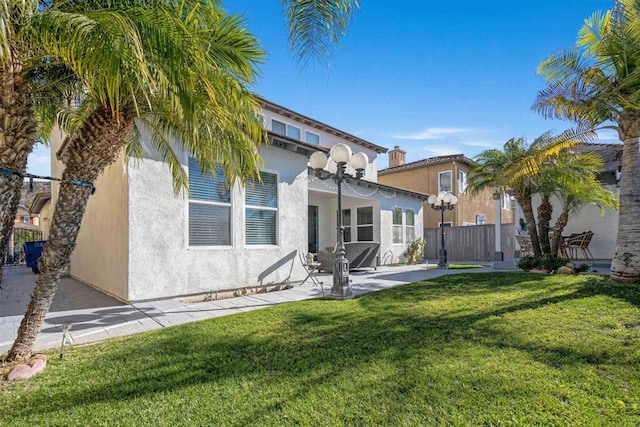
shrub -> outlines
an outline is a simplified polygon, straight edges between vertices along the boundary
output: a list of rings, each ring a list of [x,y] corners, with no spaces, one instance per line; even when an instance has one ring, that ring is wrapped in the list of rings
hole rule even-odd
[[[575,267],[575,269],[576,273],[589,271],[590,267],[588,264],[585,263],[579,264],[581,265]]]
[[[410,244],[407,248],[403,254],[407,260],[407,264],[416,264],[421,262],[424,256],[424,252],[426,244],[426,240],[419,238]]]
[[[533,257],[526,255],[519,260],[518,265],[519,268],[527,271],[533,269],[545,269],[551,271],[555,271],[560,267],[565,265],[569,261],[566,259],[561,257],[555,256],[543,255],[540,257]]]

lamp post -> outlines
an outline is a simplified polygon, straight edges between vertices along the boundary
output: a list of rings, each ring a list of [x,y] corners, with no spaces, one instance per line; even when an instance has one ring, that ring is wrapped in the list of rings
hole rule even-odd
[[[493,194],[493,198],[495,205],[495,230],[494,235],[495,239],[495,243],[494,262],[500,262],[504,261],[504,255],[502,250],[501,233],[501,225],[502,221],[501,212],[501,194],[500,190],[497,186]],[[506,194],[505,192],[505,197],[509,197]]]
[[[445,247],[444,234],[444,214],[445,210],[453,210],[458,201],[457,197],[448,192],[443,191],[438,193],[438,195],[432,195],[428,197],[428,202],[434,210],[441,212],[441,248],[439,254],[439,259],[438,268],[448,268],[447,259],[447,252]]]
[[[345,144],[340,143],[331,147],[329,159],[324,152],[317,151],[312,154],[309,161],[310,167],[315,170],[316,176],[322,180],[332,178],[337,186],[338,208],[337,233],[337,253],[333,263],[333,285],[329,297],[336,299],[345,299],[353,296],[349,277],[349,263],[345,256],[344,233],[344,228],[342,214],[342,183],[350,178],[361,179],[368,163],[367,154],[360,152],[353,154],[350,147]],[[347,165],[351,166],[356,172],[355,176],[347,173]]]

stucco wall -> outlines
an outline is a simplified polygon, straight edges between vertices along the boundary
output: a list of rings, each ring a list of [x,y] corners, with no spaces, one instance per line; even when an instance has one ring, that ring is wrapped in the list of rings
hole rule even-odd
[[[225,247],[188,247],[188,197],[174,195],[168,167],[160,161],[155,150],[146,146],[144,160],[130,168],[129,241],[129,268],[130,300],[135,301],[229,289],[258,284],[278,283],[289,280],[294,282],[305,277],[297,251],[307,252],[307,159],[303,156],[277,148],[263,149],[261,153],[265,163],[264,170],[278,173],[278,246],[255,246],[245,245],[244,203],[244,190],[237,187],[232,190],[232,245]],[[183,166],[189,163],[185,154],[181,160]]]
[[[475,224],[477,214],[485,214],[485,224],[495,223],[495,211],[492,196],[492,192],[489,188],[472,197],[471,192],[462,193],[458,190],[457,171],[462,170],[468,173],[469,169],[468,165],[452,162],[382,175],[378,177],[380,183],[426,194],[438,194],[438,175],[442,172],[451,171],[453,180],[453,192],[459,199],[458,205],[455,210],[445,212],[444,222],[450,222],[455,226],[463,226],[465,222]],[[441,213],[432,210],[426,202],[424,208],[426,229],[438,227],[441,221]],[[508,223],[513,222],[513,209],[502,209],[502,223]]]
[[[52,206],[51,201],[47,201],[41,209],[39,214],[40,216],[40,228],[42,232],[42,236],[43,240],[47,240],[49,235],[50,226],[53,212],[52,211]]]
[[[374,190],[351,185],[343,187],[343,209],[351,209],[352,221],[352,241],[357,241],[356,235],[357,219],[357,207],[373,206],[374,235],[373,240],[380,243],[379,260],[380,264],[388,264],[403,261],[402,254],[407,247],[407,243],[393,244],[393,207],[403,207],[403,224],[406,224],[404,209],[414,209],[415,215],[415,232],[416,238],[423,237],[423,208],[420,200],[400,195],[384,194]],[[331,180],[321,181],[311,176],[309,186],[309,204],[319,206],[319,249],[324,251],[328,247],[332,248],[337,240],[337,187]]]
[[[95,182],[96,191],[89,199],[82,223],[75,250],[72,254],[70,272],[72,276],[101,290],[123,301],[128,301],[127,278],[128,249],[127,240],[128,227],[127,206],[127,162],[122,153],[115,162],[105,170],[104,174]]]
[[[363,152],[369,157],[369,163],[365,175],[368,181],[377,182],[378,160],[378,156],[376,152],[372,150],[351,142],[344,140],[337,136],[316,128],[310,125],[304,124],[284,116],[268,110],[263,110],[263,116],[265,121],[265,125],[268,130],[272,130],[272,119],[301,128],[301,138],[304,143],[305,139],[305,131],[308,130],[320,136],[320,146],[331,147],[338,143],[343,143],[349,145],[353,152]]]
[[[612,259],[615,252],[615,244],[617,236],[618,227],[619,211],[612,209],[605,209],[603,216],[599,207],[595,205],[586,205],[578,212],[570,215],[568,225],[564,228],[563,235],[565,236],[586,231],[593,231],[594,235],[590,243],[589,248],[595,259],[603,259],[607,260]],[[551,222],[552,226],[561,212],[561,205],[559,200],[554,197],[552,203],[554,208]],[[533,205],[536,209],[540,202],[540,198],[536,195],[533,199]],[[615,193],[616,189],[615,186],[605,186],[606,189]],[[580,250],[577,255],[582,259],[582,253]]]

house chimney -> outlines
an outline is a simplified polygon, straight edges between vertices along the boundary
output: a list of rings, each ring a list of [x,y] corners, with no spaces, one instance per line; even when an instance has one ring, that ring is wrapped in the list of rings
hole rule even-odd
[[[405,160],[406,152],[403,150],[398,147],[400,146],[395,146],[394,149],[389,151],[389,167],[391,168],[392,167],[401,166],[405,164]]]

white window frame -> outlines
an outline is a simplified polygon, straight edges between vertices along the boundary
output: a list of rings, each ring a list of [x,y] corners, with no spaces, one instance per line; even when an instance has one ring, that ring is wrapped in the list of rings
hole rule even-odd
[[[231,188],[229,188],[229,202],[222,202],[206,200],[193,199],[189,197],[187,201],[187,207],[186,218],[187,222],[186,235],[187,248],[196,250],[219,248],[229,248],[233,246],[233,207],[232,203],[233,199],[233,193]],[[190,238],[190,229],[189,212],[192,204],[198,205],[219,206],[228,208],[229,216],[229,244],[191,245]],[[192,172],[187,163],[188,174],[190,175]]]
[[[345,230],[345,235],[344,233],[345,238],[344,242],[346,243],[353,242],[354,237],[353,233],[352,222],[353,222],[352,209],[350,208],[346,208],[342,209],[342,223]],[[349,213],[349,222],[348,224],[346,223],[344,214],[347,210]],[[349,237],[347,241],[347,238],[347,230],[348,228]]]
[[[403,211],[401,207],[394,207],[392,211],[392,244],[404,244],[403,221]],[[400,215],[399,220],[400,218],[400,224],[396,223],[396,214],[399,210]],[[397,234],[400,238],[399,242],[396,239],[396,235],[396,231],[400,231]]]
[[[447,170],[449,171],[443,171],[438,173],[438,192],[444,191],[451,192],[452,192],[453,181],[452,176],[453,175],[452,170]],[[450,188],[446,190],[442,188],[442,178],[441,180],[442,175],[445,175],[448,174],[450,178],[449,182]]]
[[[365,242],[374,241],[375,237],[374,235],[375,229],[374,225],[375,219],[374,217],[375,213],[373,206],[361,206],[356,208],[356,235],[354,240],[352,235],[352,241],[361,241]],[[358,209],[366,209],[371,208],[371,215],[372,221],[371,223],[361,224],[358,221]],[[365,227],[371,227],[372,232],[372,236],[371,240],[360,240],[358,232],[360,228],[364,228]]]
[[[444,224],[445,227],[452,227],[452,222],[445,221]],[[441,227],[442,222],[439,222],[438,224],[438,228]]]
[[[415,234],[415,209],[411,209],[407,208],[409,209],[405,209],[405,239],[407,244],[413,243],[416,239]],[[407,214],[408,212],[412,212],[413,220],[413,225],[410,225],[408,220],[408,216]]]
[[[23,215],[23,221],[21,221],[25,224],[31,224],[31,217],[29,215],[25,215],[24,217]]]
[[[504,192],[506,193],[502,193],[502,199],[501,201],[502,209],[509,210],[511,209],[511,199],[508,193]]]
[[[245,185],[244,198],[244,217],[245,231],[244,236],[245,240],[244,243],[245,247],[250,248],[263,247],[267,246],[269,247],[278,246],[280,241],[279,234],[279,206],[280,206],[279,176],[277,172],[269,171],[261,171],[261,174],[269,174],[275,176],[276,184],[276,208],[272,207],[247,204],[247,188]],[[247,209],[275,212],[275,222],[274,227],[275,239],[275,243],[247,243],[247,231],[248,230],[247,223]],[[256,185],[263,185],[257,182]],[[249,183],[246,185],[254,185]]]
[[[458,192],[463,194],[466,193],[467,185],[467,174],[466,172],[462,170],[458,170]]]
[[[319,134],[306,130],[305,131],[305,142],[312,144],[315,144],[320,145],[320,141],[321,139]],[[316,136],[317,136],[318,141],[316,142],[310,142],[308,137],[310,134]]]
[[[476,214],[476,221],[475,225],[485,225],[486,223],[486,215],[484,214]],[[481,220],[481,221],[478,220],[482,219]]]

